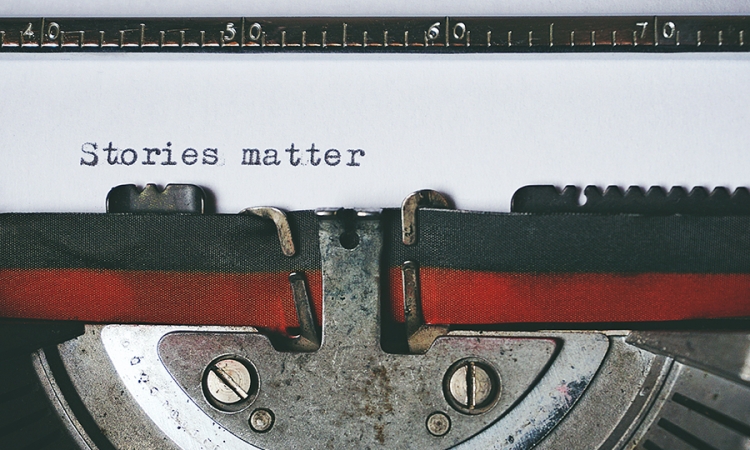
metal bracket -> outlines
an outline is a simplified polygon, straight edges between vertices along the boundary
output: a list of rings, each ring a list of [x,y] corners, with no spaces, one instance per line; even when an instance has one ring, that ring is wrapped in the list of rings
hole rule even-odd
[[[540,378],[547,381],[540,396],[548,400],[552,423],[558,420],[585,388],[606,351],[606,342],[593,335],[592,362],[563,372],[547,370],[561,354],[559,338],[546,336],[490,336],[470,333],[445,335],[436,340],[434,331],[419,331],[424,324],[419,308],[415,266],[406,265],[407,283],[414,294],[409,296],[409,327],[422,343],[433,339],[434,343],[414,346],[417,351],[429,347],[427,354],[389,354],[380,347],[380,277],[383,234],[378,214],[371,211],[360,214],[336,214],[321,210],[319,226],[323,289],[323,322],[320,348],[313,352],[278,352],[265,335],[257,333],[172,332],[159,340],[159,358],[184,392],[216,423],[257,448],[355,448],[366,442],[384,448],[447,448],[460,444],[488,427],[503,426],[499,419],[518,406]],[[252,395],[232,407],[218,408],[208,400],[200,381],[216,361],[231,358],[238,372],[250,373]],[[312,315],[307,318],[301,280],[291,275],[304,340],[313,341]],[[555,393],[573,381],[577,388],[561,397]]]
[[[418,230],[416,220],[416,212],[419,207],[444,208],[452,208],[450,202],[446,196],[434,190],[421,190],[412,193],[403,200],[401,208],[402,232],[402,240],[405,245],[414,245],[417,241],[417,236]]]
[[[292,288],[297,316],[300,329],[299,335],[285,340],[284,345],[289,351],[306,352],[312,352],[320,349],[321,341],[316,329],[313,317],[310,300],[308,296],[306,279],[302,273],[290,273],[289,280]]]
[[[437,338],[448,333],[449,327],[442,325],[429,325],[425,324],[422,310],[419,284],[418,263],[411,261],[407,261],[402,266],[403,296],[404,294],[404,311],[408,348],[411,353],[425,354]]]
[[[205,193],[201,187],[189,184],[169,184],[161,190],[156,184],[147,184],[142,190],[133,184],[115,186],[109,191],[106,201],[106,208],[108,213],[135,213],[170,214],[203,214],[205,210]]]
[[[280,209],[273,207],[251,207],[243,210],[239,214],[251,214],[259,217],[271,219],[275,223],[282,251],[284,255],[289,257],[294,256],[296,252],[293,240],[291,229],[285,212]]]

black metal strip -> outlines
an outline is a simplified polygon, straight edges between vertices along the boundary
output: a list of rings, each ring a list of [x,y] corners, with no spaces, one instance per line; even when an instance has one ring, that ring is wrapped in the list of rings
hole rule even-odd
[[[719,450],[702,440],[698,437],[666,419],[660,419],[658,423],[659,426],[694,448],[698,450]]]
[[[744,423],[697,401],[691,399],[679,393],[675,393],[672,397],[673,401],[712,420],[717,422],[724,426],[733,430],[746,437],[750,437],[750,426]]]
[[[294,257],[283,256],[275,225],[272,221],[249,215],[176,215],[142,214],[0,214],[0,268],[36,269],[41,268],[79,268],[125,270],[150,270],[228,272],[288,272],[320,269],[317,220],[311,211],[289,213],[288,218],[298,250]]]
[[[642,273],[750,273],[750,216],[651,216],[643,215],[483,213],[420,208],[418,213],[419,239],[416,245],[406,246],[401,243],[400,218],[397,210],[386,210],[386,242],[385,260],[390,267],[399,267],[405,260],[419,261],[421,266],[501,272]],[[92,268],[96,269],[252,272],[300,271],[320,269],[320,259],[316,218],[312,212],[295,212],[288,216],[299,252],[292,258],[282,255],[274,222],[251,216],[229,215],[88,214],[0,214],[0,268]]]
[[[705,216],[675,215],[669,216],[586,214],[545,214],[483,213],[437,209],[420,209],[418,213],[419,237],[416,245],[406,246],[401,243],[399,211],[389,211],[391,224],[388,228],[386,256],[389,266],[397,266],[406,261],[418,261],[422,267],[437,267],[496,272],[581,273],[750,273],[750,216]]]
[[[0,52],[88,51],[163,52],[273,52],[277,51],[332,52],[431,52],[445,53],[476,52],[508,53],[525,52],[616,52],[748,51],[750,47],[750,19],[746,16],[621,16],[617,17],[407,17],[269,18],[247,17],[203,18],[12,18],[0,19]]]

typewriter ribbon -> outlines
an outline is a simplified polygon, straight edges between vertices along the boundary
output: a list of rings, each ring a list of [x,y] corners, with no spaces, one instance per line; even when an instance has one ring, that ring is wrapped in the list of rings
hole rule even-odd
[[[419,239],[412,246],[403,245],[398,211],[386,210],[383,216],[390,311],[398,322],[403,322],[402,263],[416,260],[426,323],[449,325],[624,323],[750,317],[750,239],[745,238],[750,208],[740,215],[649,215],[585,213],[485,213],[423,208],[410,212],[418,218]],[[83,321],[97,323],[133,323],[252,326],[281,331],[297,326],[289,273],[304,272],[317,316],[321,320],[321,285],[319,245],[314,212],[289,212],[286,235],[295,235],[299,250],[288,257],[279,250],[279,230],[273,220],[244,215],[116,213],[100,214],[5,214],[0,217],[4,231],[0,291],[3,317]]]
[[[587,188],[588,202],[578,206],[576,188],[526,187],[516,193],[511,214],[447,210],[448,201],[434,191],[419,191],[406,199],[403,210],[325,210],[284,213],[271,208],[251,209],[257,214],[207,215],[201,189],[191,185],[171,185],[162,191],[150,184],[143,190],[121,185],[110,192],[107,214],[2,214],[0,220],[4,252],[0,256],[0,314],[5,318],[54,320],[53,325],[6,321],[5,333],[34,333],[46,348],[32,354],[31,369],[40,375],[43,389],[11,391],[9,399],[46,393],[67,399],[53,407],[77,418],[64,425],[91,448],[168,439],[181,448],[197,437],[180,431],[189,423],[198,432],[211,427],[211,439],[240,439],[228,447],[347,447],[365,442],[384,447],[559,448],[560,441],[618,449],[630,442],[651,450],[674,438],[690,443],[709,437],[734,447],[747,438],[748,418],[735,408],[750,397],[744,328],[750,312],[749,194],[743,188],[734,192],[653,188],[649,191]],[[607,407],[608,432],[580,437],[569,430]],[[117,431],[135,425],[115,418],[121,414],[144,414],[157,425],[121,439]],[[700,437],[685,428],[693,413],[714,421]],[[102,397],[117,386],[129,400],[115,412]],[[191,406],[162,410],[183,396]],[[49,442],[67,442],[58,429],[47,437]],[[718,341],[728,352],[725,357],[715,354]],[[417,238],[404,245],[404,229]],[[30,442],[11,433],[10,442]],[[78,322],[90,323],[81,337]],[[601,332],[607,329],[634,329],[630,332]],[[690,412],[671,412],[677,404]],[[49,345],[69,338],[56,350]]]

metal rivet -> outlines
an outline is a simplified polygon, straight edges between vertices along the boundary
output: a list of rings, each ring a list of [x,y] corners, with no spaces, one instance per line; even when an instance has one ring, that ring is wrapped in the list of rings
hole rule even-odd
[[[451,422],[449,417],[445,414],[441,412],[436,412],[429,415],[427,419],[426,424],[428,430],[432,435],[437,436],[443,436],[449,432],[451,427]]]
[[[252,429],[257,432],[261,433],[269,431],[272,427],[274,423],[274,415],[269,409],[256,409],[251,415],[249,419],[249,424]]]
[[[223,359],[209,366],[208,372],[206,378],[206,385],[208,393],[217,401],[229,405],[239,402],[248,398],[250,392],[253,387],[252,382],[252,378],[248,369],[243,363],[233,359]]]
[[[466,358],[453,365],[446,374],[444,381],[444,393],[449,403],[460,412],[468,414],[479,414],[487,411],[493,407],[499,398],[501,388],[499,376],[493,367],[487,362],[474,358]]]

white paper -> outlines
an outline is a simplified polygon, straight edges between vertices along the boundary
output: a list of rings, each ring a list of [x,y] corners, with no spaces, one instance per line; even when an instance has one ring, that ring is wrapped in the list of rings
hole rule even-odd
[[[193,183],[206,187],[216,199],[218,212],[234,213],[248,206],[267,205],[298,209],[332,206],[396,207],[410,191],[429,187],[449,194],[460,208],[507,212],[513,191],[527,184],[727,186],[750,186],[750,159],[746,157],[750,135],[750,54],[724,53],[720,54],[390,55],[329,54],[245,55],[88,54],[0,55],[0,211],[104,211],[106,191],[121,183]],[[282,2],[283,9],[270,2],[247,5],[248,13],[235,3],[209,9],[196,1],[180,11],[172,1],[167,11],[155,2],[141,2],[128,11],[119,3],[86,2],[63,9],[50,2],[37,1],[10,8],[0,5],[0,15],[229,15],[233,14],[284,15],[296,7],[300,14],[314,15],[311,3]],[[453,12],[507,14],[507,7],[477,1],[459,9],[454,3],[422,3],[396,8],[396,3],[355,3],[363,14],[383,14],[389,4],[394,14]],[[571,2],[552,5],[538,1],[509,3],[518,14],[602,13],[600,2]],[[338,165],[290,165],[288,148],[309,149],[313,143],[323,152],[336,148],[342,154]],[[722,12],[715,2],[661,2],[661,13],[749,12],[749,5],[724,5]],[[278,150],[280,165],[243,165],[243,149]],[[616,3],[609,13],[641,13],[647,2]],[[323,3],[321,11],[354,15],[344,3]],[[119,164],[108,165],[103,147],[119,148]],[[203,164],[205,149],[217,149],[218,164]],[[151,152],[155,165],[144,165],[146,148],[157,148],[162,153]],[[88,166],[93,160],[88,143],[97,145],[98,165]],[[174,165],[163,165],[166,147],[172,149]],[[131,166],[122,164],[122,149],[128,162],[138,157]],[[351,150],[356,153],[358,166],[351,166]]]

